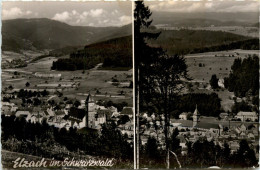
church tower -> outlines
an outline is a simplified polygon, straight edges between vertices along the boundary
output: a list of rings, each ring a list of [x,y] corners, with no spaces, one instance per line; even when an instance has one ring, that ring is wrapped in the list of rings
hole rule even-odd
[[[85,121],[84,119],[85,123],[85,127],[93,128],[94,126],[94,122],[93,122],[96,112],[96,105],[94,100],[92,96],[90,95],[92,94],[89,94],[86,99],[85,104],[86,110]]]
[[[197,104],[196,107],[196,108],[193,114],[193,127],[195,127],[199,121],[200,114],[199,113],[197,108]]]

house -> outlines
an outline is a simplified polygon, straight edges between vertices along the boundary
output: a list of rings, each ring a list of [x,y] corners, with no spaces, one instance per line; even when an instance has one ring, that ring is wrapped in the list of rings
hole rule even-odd
[[[36,122],[41,123],[43,122],[44,117],[42,115],[38,114],[39,115],[35,114],[33,114],[29,115],[26,119],[27,121],[31,121],[30,122],[35,124]]]
[[[68,115],[64,115],[66,114],[63,112],[57,113],[59,112],[54,113],[57,115],[53,116],[56,118],[57,121],[59,118],[60,122],[63,115],[64,116],[63,119],[68,121],[72,127],[74,124],[74,127],[81,128],[85,127],[86,123],[86,114],[84,110],[83,109],[79,109],[75,108],[76,109],[71,110]],[[75,123],[76,121],[76,125]]]
[[[235,132],[238,134],[242,133],[240,132],[245,132],[247,129],[247,127],[243,124],[241,124],[235,128]]]
[[[253,133],[248,133],[247,138],[252,139],[250,140],[255,140],[255,137]]]
[[[184,112],[179,115],[179,119],[184,120],[188,120],[192,115],[192,113],[188,112]]]
[[[12,106],[10,111],[12,112],[16,112],[18,109],[18,107],[17,106],[13,106],[13,108]]]
[[[133,117],[133,108],[131,107],[124,107],[122,111],[121,110],[121,115],[128,115],[130,119],[131,118]]]
[[[28,115],[30,115],[30,112],[28,111],[17,111],[15,114],[16,117],[23,117],[27,118]]]
[[[132,130],[134,130],[134,126],[132,121],[127,121],[129,122],[126,122],[124,126],[124,130],[134,131]]]
[[[36,72],[35,75],[36,77],[45,78],[60,78],[61,76],[61,74],[56,74],[50,73],[52,74],[44,73],[40,73]]]
[[[97,129],[101,129],[101,125],[105,123],[106,123],[107,117],[107,115],[111,112],[107,109],[99,109],[94,116],[93,118],[92,116],[92,120],[88,121],[90,122],[89,126],[92,128]]]
[[[218,81],[218,86],[222,88],[225,88],[224,81],[223,77],[222,79],[221,77]]]
[[[55,113],[54,112],[52,108],[47,108],[47,110],[46,110],[49,116],[54,116]]]
[[[236,119],[240,119],[242,121],[257,121],[258,120],[258,116],[257,116],[256,112],[246,112],[240,111],[240,113],[239,111],[235,117]]]
[[[7,105],[5,105],[1,107],[2,113],[6,114],[4,113],[9,112],[11,111],[11,106]]]

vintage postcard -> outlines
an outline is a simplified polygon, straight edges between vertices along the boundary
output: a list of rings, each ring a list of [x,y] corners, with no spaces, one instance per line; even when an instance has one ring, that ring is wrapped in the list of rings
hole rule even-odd
[[[1,57],[1,169],[174,169],[209,169],[258,168],[259,164],[259,1],[250,0],[242,1],[212,1],[74,1],[53,2],[41,1],[2,1]]]

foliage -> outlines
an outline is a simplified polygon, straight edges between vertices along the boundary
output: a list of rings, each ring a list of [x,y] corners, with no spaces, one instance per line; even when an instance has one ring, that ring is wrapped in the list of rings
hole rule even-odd
[[[117,122],[118,125],[123,124],[124,124],[129,121],[130,121],[129,116],[127,115],[123,115],[121,116],[120,116],[119,120]]]
[[[221,111],[221,100],[216,93],[207,94],[203,93],[188,93],[190,94],[185,94],[178,96],[177,97],[174,105],[173,105],[177,111],[179,112],[175,114],[179,114],[183,112],[193,112],[195,109],[195,107],[197,104],[199,112],[202,116],[209,116],[218,117]]]
[[[121,132],[117,129],[115,124],[113,122],[111,123],[105,124],[102,126],[101,135],[98,142],[99,142],[100,146],[98,150],[104,155],[115,158],[120,158],[124,159],[129,158],[127,159],[132,158],[133,154],[133,149],[129,143],[127,141],[127,136],[123,136]]]
[[[155,47],[161,47],[167,50],[168,53],[172,55],[175,54],[183,55],[191,53],[198,53],[216,51],[220,51],[236,49],[240,49],[255,50],[259,49],[259,39],[249,39],[249,37],[245,37],[240,35],[219,31],[195,30],[180,29],[182,30],[160,30],[161,32],[160,36],[155,40],[149,40],[148,42],[150,46]]]
[[[255,154],[254,150],[249,147],[248,142],[244,139],[242,140],[241,140],[239,144],[240,146],[237,152],[232,156],[231,161],[232,162],[234,167],[243,167],[243,168],[247,167],[251,167],[256,166],[258,165],[258,161],[255,155]]]
[[[63,58],[59,59],[55,62],[53,62],[52,69],[55,70],[70,70],[70,71],[86,69],[90,69],[94,67],[99,63],[103,63],[102,67],[132,67],[132,43],[131,36],[125,36],[127,37],[122,37],[113,39],[106,41],[86,46],[83,50],[79,50],[70,54],[70,58],[66,58],[66,59]]]
[[[122,111],[124,107],[128,106],[128,103],[124,102],[118,103],[114,103],[114,102],[110,100],[108,101],[98,101],[98,103],[96,104],[103,106],[107,108],[113,106],[117,108],[118,112],[121,112]]]
[[[252,106],[251,106],[247,103],[244,101],[240,102],[235,102],[235,103],[232,107],[232,112],[234,113],[238,113],[240,111],[252,111]]]
[[[210,80],[210,84],[213,89],[217,89],[218,87],[218,79],[216,75],[217,74],[213,74]]]
[[[45,90],[41,91],[42,92],[38,91],[35,91],[20,89],[17,95],[18,98],[28,98],[41,96],[44,97],[50,94],[49,93],[49,92]]]
[[[180,141],[177,137],[179,134],[178,128],[175,128],[171,136],[170,143],[170,150],[176,153],[176,154],[180,154],[180,149],[181,149],[180,145]]]
[[[248,92],[250,91],[251,95],[258,95],[259,87],[259,59],[255,54],[254,56],[243,59],[243,60],[239,58],[234,60],[234,62],[231,68],[231,72],[229,75],[229,77],[225,78],[225,86],[229,91],[234,92],[235,95],[239,97],[245,97]]]
[[[133,149],[131,144],[127,142],[127,137],[122,135],[120,131],[116,129],[114,124],[102,126],[101,135],[100,135],[95,131],[88,133],[79,133],[76,129],[70,128],[68,132],[65,128],[59,129],[53,126],[49,126],[44,120],[42,124],[38,123],[35,124],[28,122],[23,118],[15,118],[15,116],[6,117],[4,114],[1,118],[2,120],[2,133],[1,140],[3,144],[2,147],[11,151],[18,152],[40,156],[48,158],[55,158],[64,159],[67,155],[65,156],[61,154],[61,149],[64,150],[63,148],[71,152],[76,152],[81,151],[85,154],[119,158],[125,160],[132,159],[133,153]],[[8,140],[13,139],[15,140],[14,144],[16,147],[8,145]],[[51,150],[50,148],[59,145],[59,149]],[[23,143],[24,145],[18,144]]]

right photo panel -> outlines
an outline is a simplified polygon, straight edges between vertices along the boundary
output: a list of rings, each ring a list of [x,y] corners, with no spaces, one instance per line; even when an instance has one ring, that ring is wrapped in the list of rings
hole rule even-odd
[[[135,95],[134,99],[135,111],[135,168],[151,168],[155,169],[168,168],[257,168],[259,160],[259,25],[259,1],[253,1],[148,1],[135,1],[134,6],[134,77]]]

